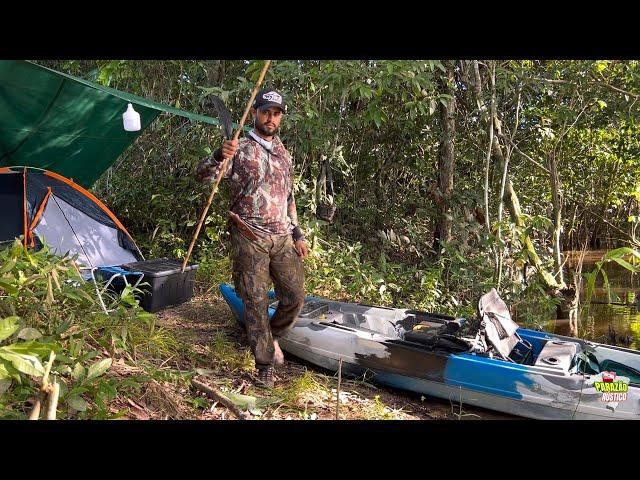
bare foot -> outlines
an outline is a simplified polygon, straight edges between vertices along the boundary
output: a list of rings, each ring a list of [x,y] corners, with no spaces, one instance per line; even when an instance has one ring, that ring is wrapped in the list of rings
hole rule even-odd
[[[278,343],[278,339],[274,339],[274,346],[275,350],[274,357],[274,363],[277,365],[283,365],[284,363],[284,355]]]

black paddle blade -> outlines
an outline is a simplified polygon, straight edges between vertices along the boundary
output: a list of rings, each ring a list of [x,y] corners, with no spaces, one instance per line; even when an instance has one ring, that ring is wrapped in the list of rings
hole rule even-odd
[[[233,124],[231,114],[230,112],[224,103],[219,97],[215,96],[211,96],[210,99],[211,103],[217,111],[217,115],[221,125],[226,139],[231,139],[233,136]]]

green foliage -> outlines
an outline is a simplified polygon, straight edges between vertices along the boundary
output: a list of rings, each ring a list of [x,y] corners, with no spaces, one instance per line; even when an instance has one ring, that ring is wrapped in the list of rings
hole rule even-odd
[[[329,385],[325,377],[315,374],[309,370],[305,369],[303,374],[289,382],[286,387],[281,387],[277,386],[274,391],[276,397],[282,399],[283,403],[294,404],[304,396],[323,392],[330,393]]]
[[[395,420],[396,418],[393,411],[382,402],[379,395],[375,395],[373,403],[365,412],[365,419],[376,420]]]
[[[487,132],[480,118],[490,104],[489,63],[479,61],[477,76],[472,61],[392,60],[302,60],[273,62],[265,83],[284,92],[289,106],[280,134],[295,160],[295,194],[301,223],[313,248],[313,255],[306,263],[307,291],[333,298],[442,311],[457,314],[472,314],[479,296],[494,285],[516,310],[519,320],[539,325],[552,315],[558,303],[543,286],[526,243],[530,239],[545,268],[553,272],[551,186],[547,169],[551,158],[557,160],[561,199],[564,249],[577,249],[586,241],[635,246],[635,232],[640,222],[640,145],[638,104],[640,61],[599,61],[511,60],[496,62],[496,109],[503,136],[498,139],[504,154],[510,158],[508,175],[524,214],[516,220],[507,209],[498,222],[499,191],[502,174],[494,157],[490,164],[489,231],[485,230],[483,190]],[[162,114],[93,188],[120,217],[149,257],[184,255],[210,187],[193,181],[194,166],[222,142],[221,130]],[[212,94],[224,99],[237,122],[261,67],[262,61],[109,61],[42,62],[52,67],[192,111],[215,115],[206,99]],[[192,261],[199,262],[198,280],[210,288],[230,280],[226,229],[229,192],[223,183],[196,244]],[[438,161],[442,141],[441,108],[451,97],[444,85],[451,69],[454,74],[455,121],[454,190],[446,199],[440,190]],[[330,158],[336,192],[333,201],[338,209],[333,225],[314,218],[316,184],[322,158]],[[434,251],[433,236],[442,201],[446,201],[452,224],[452,238]],[[16,295],[17,282],[0,278],[0,287],[9,295]],[[496,255],[504,257],[501,283],[497,286]],[[117,333],[113,341],[120,350],[130,343],[129,338]],[[481,85],[480,99],[474,92]]]
[[[161,329],[156,329],[154,317],[140,309],[130,290],[125,290],[120,297],[108,298],[111,314],[106,314],[101,310],[93,287],[82,279],[72,258],[53,256],[46,247],[36,252],[26,250],[17,239],[13,246],[0,251],[0,316],[0,418],[24,418],[28,415],[27,400],[35,396],[45,370],[44,365],[52,351],[56,353],[51,375],[56,376],[61,387],[58,418],[113,418],[110,405],[119,391],[135,390],[137,383],[124,382],[108,374],[114,360],[118,354],[143,352],[147,355],[167,355],[170,347]]]
[[[622,247],[606,252],[599,262],[595,262],[595,268],[590,272],[583,274],[587,281],[585,285],[585,303],[589,306],[594,291],[596,280],[600,274],[602,276],[604,286],[607,292],[608,301],[611,302],[611,291],[608,276],[603,267],[607,262],[615,262],[626,270],[635,273],[640,272],[640,268],[636,265],[640,259],[640,252],[634,249],[626,247]],[[634,264],[628,262],[624,257],[630,257]]]
[[[584,277],[588,303],[599,278],[609,287],[604,265],[609,261],[636,273],[637,250],[638,242],[636,232],[640,222],[640,134],[639,127],[640,61],[599,61],[512,60],[496,62],[495,104],[502,135],[497,139],[510,164],[508,174],[524,215],[516,220],[506,208],[498,220],[501,175],[494,149],[489,172],[488,232],[484,216],[484,164],[488,140],[482,116],[490,104],[489,62],[479,62],[477,76],[472,61],[395,60],[303,61],[274,61],[265,83],[285,92],[289,106],[280,135],[294,158],[294,188],[300,221],[313,253],[305,263],[307,293],[338,299],[472,316],[479,296],[496,286],[520,324],[541,329],[555,316],[560,300],[549,292],[531,262],[530,240],[546,269],[552,272],[552,188],[548,170],[551,159],[557,162],[562,210],[563,248],[579,249],[585,241],[612,249]],[[59,418],[118,418],[114,399],[139,390],[150,380],[186,385],[193,372],[166,367],[164,363],[175,356],[206,362],[210,373],[251,371],[254,365],[249,349],[220,331],[214,336],[205,360],[156,325],[156,317],[140,310],[132,288],[108,299],[110,315],[101,312],[92,286],[83,282],[70,259],[56,258],[47,251],[28,252],[18,243],[0,252],[0,418],[26,418],[51,351],[57,353],[51,374],[61,383]],[[221,130],[162,113],[95,185],[93,190],[123,221],[147,257],[183,257],[211,187],[193,180],[195,166],[222,142]],[[237,122],[263,63],[259,60],[169,61],[48,61],[39,63],[113,87],[194,112],[216,115],[207,99],[214,94],[223,99]],[[218,283],[230,281],[231,273],[226,229],[229,192],[224,182],[208,214],[193,255],[199,286],[215,292]],[[455,98],[454,183],[451,194],[442,191],[438,161],[443,141],[442,108],[451,98],[449,86]],[[332,225],[315,218],[317,180],[322,159],[330,159],[336,192],[330,200],[339,208]],[[274,393],[284,403],[295,403],[302,395],[329,389],[309,372]],[[434,244],[434,231],[443,207],[453,226],[450,240]],[[124,379],[114,373],[121,358],[134,359],[141,373]],[[366,418],[393,418],[393,413],[376,397]],[[254,397],[235,399],[259,413]],[[504,258],[500,284],[496,270],[497,256]],[[208,404],[198,397],[190,402],[201,409]],[[453,73],[454,85],[446,85],[449,71]]]

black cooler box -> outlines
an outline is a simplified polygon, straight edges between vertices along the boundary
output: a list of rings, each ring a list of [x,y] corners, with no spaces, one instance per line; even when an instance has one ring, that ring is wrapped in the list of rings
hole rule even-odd
[[[198,264],[188,264],[183,274],[181,270],[183,261],[178,259],[161,258],[125,264],[121,267],[131,271],[143,272],[144,276],[140,288],[144,293],[139,303],[147,312],[156,312],[166,307],[180,304],[189,300],[193,294],[195,277]]]

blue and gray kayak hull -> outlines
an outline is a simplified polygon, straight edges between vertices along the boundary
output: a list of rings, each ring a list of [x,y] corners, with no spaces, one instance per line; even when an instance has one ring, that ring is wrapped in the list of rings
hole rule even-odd
[[[376,383],[519,416],[540,419],[640,419],[640,352],[633,350],[598,344],[579,339],[519,328],[516,333],[532,347],[532,354],[526,362],[519,363],[459,349],[436,348],[414,341],[407,341],[399,331],[398,325],[412,316],[422,318],[421,326],[440,326],[452,317],[403,309],[369,306],[328,300],[316,297],[307,297],[305,306],[293,328],[279,339],[283,351],[326,369],[337,371],[340,359],[344,373],[365,377]],[[626,379],[627,385],[624,397],[606,398],[602,390],[602,374],[596,370],[589,374],[580,373],[575,364],[576,356],[588,349],[594,364],[598,363]],[[231,285],[222,284],[219,289],[240,324],[244,322],[244,306]],[[270,316],[276,311],[273,305],[268,308]]]

